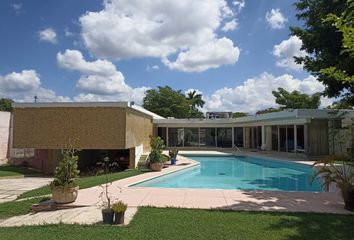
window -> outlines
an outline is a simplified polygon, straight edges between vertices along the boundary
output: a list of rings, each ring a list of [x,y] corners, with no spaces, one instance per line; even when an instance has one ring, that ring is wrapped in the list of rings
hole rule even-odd
[[[238,147],[244,147],[243,138],[243,128],[241,127],[235,127],[234,130],[234,144]]]
[[[167,134],[166,127],[158,127],[158,136],[162,138],[164,140],[165,146],[167,143]]]
[[[215,132],[215,128],[200,128],[200,147],[216,147],[216,143],[215,138],[216,134]]]
[[[217,128],[217,147],[226,148],[231,148],[232,146],[232,128]]]
[[[168,146],[171,147],[183,147],[184,131],[184,129],[182,128],[169,128],[168,131]]]
[[[198,128],[184,128],[184,146],[187,147],[198,147],[199,145],[199,133]]]

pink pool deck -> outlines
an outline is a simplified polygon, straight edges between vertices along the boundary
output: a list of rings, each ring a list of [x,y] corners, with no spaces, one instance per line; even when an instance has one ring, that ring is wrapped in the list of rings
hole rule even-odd
[[[354,214],[343,208],[344,204],[338,192],[293,192],[271,191],[256,191],[209,189],[159,188],[145,187],[128,187],[131,185],[154,178],[170,173],[178,171],[199,164],[197,162],[179,155],[177,165],[165,168],[160,172],[150,172],[136,176],[113,182],[110,188],[110,195],[113,200],[121,200],[125,202],[130,206],[135,207],[145,206],[164,207],[196,208],[203,209],[216,209],[254,211],[272,211],[295,212],[312,212],[342,214]],[[72,204],[79,205],[91,206],[103,204],[100,195],[101,190],[98,186],[86,189],[80,190],[77,200]]]

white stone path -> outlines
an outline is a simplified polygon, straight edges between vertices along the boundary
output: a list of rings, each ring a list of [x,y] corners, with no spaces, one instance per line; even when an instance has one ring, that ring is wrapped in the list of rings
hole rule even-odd
[[[30,190],[38,188],[48,184],[52,181],[52,178],[28,177],[25,177],[21,178],[12,178],[0,179],[0,203],[5,202],[12,201],[16,199],[19,195]]]

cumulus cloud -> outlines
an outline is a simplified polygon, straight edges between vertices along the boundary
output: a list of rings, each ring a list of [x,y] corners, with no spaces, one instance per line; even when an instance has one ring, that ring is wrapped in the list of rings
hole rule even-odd
[[[237,24],[236,19],[232,19],[231,21],[225,23],[225,25],[223,26],[221,30],[225,32],[231,31],[236,29],[238,26],[238,22]]]
[[[57,42],[57,35],[55,31],[51,28],[47,28],[38,32],[39,39],[42,41],[44,41],[54,44],[58,43]]]
[[[239,51],[230,39],[226,39],[233,44],[219,45],[223,40],[217,36],[217,31],[220,27],[223,21],[232,17],[234,13],[225,0],[187,0],[175,1],[163,0],[159,1],[139,0],[113,0],[111,1],[105,1],[103,10],[96,12],[88,12],[80,17],[81,29],[81,35],[85,45],[93,55],[99,58],[111,58],[116,59],[150,57],[155,57],[163,59],[166,65],[175,69],[183,71],[201,71],[227,64],[234,64],[237,60],[237,56],[234,51]],[[216,47],[228,47],[228,51],[224,52],[227,56],[223,57],[218,63],[208,64],[212,59],[205,51],[209,49],[202,47],[212,45]],[[202,56],[201,61],[184,61],[193,65],[179,67],[183,58],[191,59],[190,52]],[[177,63],[165,61],[172,56],[177,56]],[[232,61],[228,60],[233,57]]]
[[[6,75],[0,75],[0,97],[6,97],[11,98],[17,101],[28,101],[30,102],[34,100],[34,96],[38,97],[39,101],[47,102],[50,101],[70,101],[70,98],[61,96],[57,96],[53,90],[42,88],[40,78],[35,70],[24,70],[21,72],[13,72]]]
[[[224,37],[224,38],[216,40],[205,45],[198,46],[191,48],[188,50],[180,53],[175,61],[171,62],[168,58],[163,59],[163,63],[171,69],[178,70],[186,72],[201,72],[211,68],[217,68],[223,64],[233,64],[236,60],[237,62],[240,52],[237,47],[233,47],[233,43],[231,40]]]
[[[67,49],[64,53],[59,52],[57,55],[57,61],[59,66],[65,69],[78,71],[82,74],[76,85],[77,88],[83,92],[74,98],[75,101],[134,101],[138,103],[141,103],[145,93],[149,88],[145,87],[133,88],[126,84],[122,73],[118,71],[113,63],[109,61],[100,59],[90,62],[85,60],[81,52],[76,50],[71,50]]]
[[[289,69],[296,70],[300,70],[303,68],[303,64],[297,64],[294,59],[294,56],[301,57],[305,56],[307,55],[306,51],[301,50],[302,44],[302,40],[296,36],[292,36],[288,39],[283,41],[279,44],[274,46],[273,49],[273,54],[276,58],[276,64],[277,66]]]
[[[233,3],[233,4],[237,9],[237,13],[239,13],[245,6],[245,0],[234,0]]]
[[[234,88],[230,88],[226,87],[219,89],[209,96],[205,96],[205,102],[206,100],[205,109],[208,111],[234,111],[255,112],[255,111],[271,107],[277,107],[274,96],[272,95],[272,91],[278,89],[276,88],[281,87],[288,91],[292,91],[296,90],[308,94],[313,94],[317,92],[321,92],[324,90],[324,86],[312,76],[310,76],[302,80],[294,78],[292,75],[287,74],[275,76],[266,72],[252,78],[248,79],[241,85]],[[326,106],[332,101],[328,99],[323,99],[322,106]]]
[[[280,11],[280,9],[271,9],[271,11],[268,11],[266,14],[266,19],[268,23],[272,29],[281,29],[285,27],[285,23],[288,21],[283,15]]]

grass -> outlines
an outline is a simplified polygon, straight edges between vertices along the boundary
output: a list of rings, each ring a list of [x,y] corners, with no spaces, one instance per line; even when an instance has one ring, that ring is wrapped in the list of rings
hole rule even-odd
[[[25,177],[32,176],[38,176],[42,175],[41,173],[35,170],[23,167],[11,165],[4,165],[0,166],[0,178],[7,177],[20,177],[27,176]]]
[[[79,185],[80,189],[83,189],[99,185],[105,183],[105,176],[103,175],[97,175],[99,176],[95,176],[83,177],[79,179]],[[51,193],[49,186],[42,186],[44,187],[37,188],[21,194],[18,198],[19,199],[41,196],[46,195]],[[112,173],[110,176],[111,181],[116,181],[125,178],[137,175],[142,173],[141,171],[135,170],[131,170],[129,171],[120,172]]]
[[[43,239],[52,240],[57,239],[60,233],[60,239],[74,239],[78,240],[85,239],[105,239],[143,239],[147,240],[152,239],[184,239],[219,239],[266,240],[270,239],[275,240],[296,240],[309,239],[314,240],[318,239],[335,240],[354,240],[354,230],[353,226],[354,216],[306,213],[279,213],[245,212],[230,212],[168,208],[162,209],[145,207],[140,209],[131,224],[127,227],[123,227],[96,225],[92,226],[66,225],[27,226],[6,228],[0,228],[0,235],[2,240],[13,239],[39,240]]]
[[[23,215],[31,212],[31,207],[32,205],[40,202],[43,198],[31,198],[33,199],[29,199],[21,201],[14,201],[2,203],[0,203],[0,219],[19,215]]]

